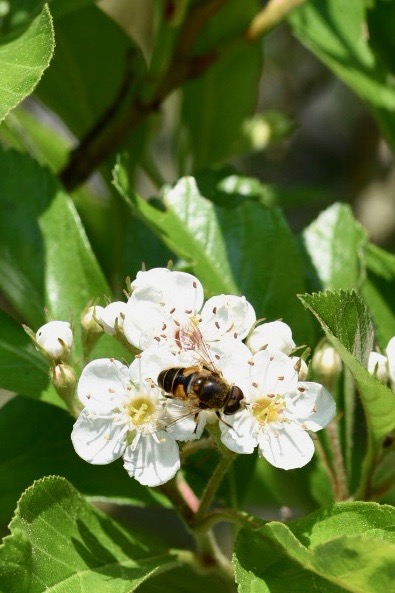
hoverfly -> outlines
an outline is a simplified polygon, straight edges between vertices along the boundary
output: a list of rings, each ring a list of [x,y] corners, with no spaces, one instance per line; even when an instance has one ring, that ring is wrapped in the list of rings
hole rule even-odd
[[[180,327],[179,342],[183,351],[192,351],[196,360],[197,364],[187,367],[175,367],[164,370],[159,373],[157,381],[159,385],[166,393],[171,395],[175,398],[190,403],[196,418],[202,410],[214,411],[219,418],[222,411],[225,415],[232,415],[242,408],[244,397],[241,389],[225,380],[213,361],[209,351],[209,347],[205,341],[198,327],[197,323],[191,320],[186,328]]]

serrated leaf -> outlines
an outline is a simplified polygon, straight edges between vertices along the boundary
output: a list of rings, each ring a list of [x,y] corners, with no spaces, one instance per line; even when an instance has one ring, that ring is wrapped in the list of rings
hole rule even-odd
[[[0,409],[0,523],[5,523],[10,519],[16,503],[21,494],[34,480],[58,473],[67,478],[85,495],[98,500],[111,500],[122,504],[145,505],[165,505],[167,500],[157,492],[144,487],[129,477],[120,461],[104,466],[91,465],[80,459],[74,450],[71,441],[71,435],[73,420],[68,413],[53,406],[18,396],[10,401]]]
[[[218,205],[202,196],[195,179],[191,177],[182,178],[173,188],[165,190],[162,199],[145,201],[131,191],[125,171],[119,163],[114,170],[115,185],[133,210],[177,256],[188,262],[192,271],[202,282],[209,296],[216,294],[244,294],[255,308],[258,317],[273,319],[282,318],[291,325],[298,339],[308,342],[311,337],[311,325],[295,303],[295,296],[303,282],[299,252],[280,210],[263,206],[259,201],[237,192],[228,191],[228,205]],[[228,179],[229,185],[234,187],[236,175]]]
[[[393,533],[395,521],[395,508],[372,503],[341,503],[327,508],[302,519],[287,524],[272,522],[253,532],[245,529],[240,532],[236,542],[234,564],[240,593],[255,591],[275,593],[286,590],[296,593],[312,590],[328,593],[340,593],[346,591],[354,593],[379,593],[383,591],[392,591],[395,572],[395,539]]]
[[[239,38],[239,42],[219,56],[203,75],[187,83],[183,88],[183,96],[182,119],[189,133],[189,142],[193,155],[195,171],[223,160],[231,155],[233,146],[242,132],[242,125],[247,118],[251,116],[257,102],[258,88],[262,65],[262,50],[260,44],[248,42],[242,38],[242,33],[258,10],[260,5],[254,0],[248,0],[241,3],[237,0],[232,0],[222,7],[214,17],[209,21],[197,43],[197,50],[204,55],[233,37]]]
[[[309,0],[290,14],[289,21],[297,38],[316,55],[341,79],[345,82],[361,97],[369,103],[393,146],[395,142],[395,127],[394,123],[395,101],[395,85],[391,73],[378,63],[377,59],[370,46],[369,35],[364,33],[366,29],[366,8],[361,0],[351,0],[346,3],[341,0],[328,0],[324,3],[320,0]]]
[[[366,247],[365,253],[367,272],[367,278],[363,288],[363,294],[365,299],[368,304],[375,323],[376,334],[376,338],[381,348],[384,350],[388,342],[395,334],[395,256],[370,243]]]
[[[0,39],[0,121],[19,103],[32,92],[39,81],[44,71],[48,66],[54,50],[54,37],[51,16],[47,6],[19,35],[13,35]]]
[[[368,372],[366,366],[369,354],[373,348],[373,328],[369,313],[363,299],[353,291],[328,292],[324,293],[299,296],[303,304],[312,311],[322,327],[327,337],[339,354],[343,362],[349,369],[357,385],[364,406],[367,424],[374,441],[378,441],[392,430],[395,426],[395,400],[393,392],[386,386]]]
[[[320,215],[302,234],[302,239],[305,249],[309,256],[320,283],[320,289],[337,289],[356,288],[360,287],[364,278],[363,256],[362,249],[366,242],[366,232],[355,219],[349,206],[345,204],[338,203],[331,206]]]
[[[54,176],[46,169],[39,166],[29,157],[12,151],[0,152],[0,286],[22,318],[35,330],[45,321],[43,308],[47,307],[52,318],[68,320],[71,313],[78,322],[80,314],[90,299],[111,293],[88,242],[77,213],[70,199],[61,188]]]
[[[128,593],[132,591],[148,578],[162,570],[173,568],[178,565],[174,557],[142,541],[140,534],[135,536],[128,533],[119,525],[89,505],[73,486],[63,478],[49,477],[37,482],[22,495],[15,516],[10,525],[11,535],[6,537],[0,549],[0,589],[12,593],[43,593],[49,589],[55,593],[82,590],[104,593],[111,592]]]

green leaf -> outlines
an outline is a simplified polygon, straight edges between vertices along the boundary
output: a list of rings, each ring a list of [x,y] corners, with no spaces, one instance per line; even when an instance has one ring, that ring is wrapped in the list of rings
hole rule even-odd
[[[232,153],[232,148],[242,131],[242,124],[253,112],[257,101],[258,87],[262,65],[261,45],[257,43],[253,44],[243,39],[243,32],[259,8],[259,4],[254,0],[245,1],[241,3],[237,0],[233,0],[225,5],[208,23],[197,43],[197,51],[201,54],[210,54],[229,40],[235,37],[241,40],[222,52],[218,60],[214,61],[202,76],[184,85],[182,117],[189,134],[189,141],[194,160],[194,169],[197,170],[223,160]]]
[[[17,323],[5,313],[0,310],[0,324],[1,328],[0,343],[0,388],[27,395],[34,397],[40,397],[45,391],[48,386],[49,380],[49,365],[34,347],[30,339],[24,331],[21,325]],[[52,391],[55,400],[59,397]]]
[[[302,239],[304,247],[311,260],[313,266],[320,283],[320,288],[333,290],[360,287],[364,278],[364,272],[362,256],[362,250],[366,242],[366,232],[354,218],[350,206],[343,204],[334,204],[322,213],[302,234]]]
[[[375,323],[376,334],[376,338],[380,346],[384,350],[388,342],[395,334],[395,302],[394,298],[395,290],[395,256],[368,242],[365,253],[367,272],[367,278],[363,288],[363,294],[365,299],[368,304]]]
[[[275,522],[268,523],[256,531],[242,529],[236,541],[234,563],[240,593],[255,591],[277,593],[289,590],[295,593],[310,591],[321,591],[327,593],[340,593],[346,591],[354,593],[379,593],[383,591],[392,591],[395,574],[395,540],[394,536],[395,508],[372,503],[341,503],[324,509],[300,520],[286,524]]]
[[[349,369],[355,381],[364,405],[367,424],[374,441],[378,442],[395,427],[395,399],[392,391],[367,371],[366,366],[369,354],[373,346],[373,326],[366,305],[361,297],[352,291],[329,292],[310,295],[306,294],[299,297],[306,308],[310,309],[319,322],[327,337],[339,354],[343,362]]]
[[[141,52],[131,39],[121,28],[96,6],[88,6],[64,16],[55,22],[55,29],[57,44],[54,59],[37,89],[37,93],[41,100],[60,116],[64,122],[77,137],[83,136],[102,116],[115,99],[121,85],[128,76],[134,83],[145,66]],[[133,55],[133,73],[127,69]]]
[[[254,306],[258,316],[273,319],[282,318],[292,326],[298,340],[308,342],[311,337],[311,325],[296,303],[296,295],[304,286],[298,249],[280,210],[263,206],[260,202],[233,189],[237,183],[237,175],[222,180],[223,188],[228,187],[228,205],[216,205],[201,195],[195,179],[191,177],[182,178],[172,189],[165,189],[162,199],[146,201],[131,192],[125,171],[121,165],[117,165],[114,172],[116,187],[127,201],[132,209],[178,257],[188,262],[192,271],[202,282],[209,296],[216,294],[244,294]]]
[[[112,520],[89,505],[67,480],[57,477],[49,477],[38,481],[23,494],[19,502],[15,516],[10,525],[11,535],[5,538],[0,551],[0,589],[12,593],[40,593],[49,589],[55,593],[82,590],[103,593],[111,592],[128,593],[135,590],[145,580],[161,571],[178,566],[175,557],[143,542],[140,534],[131,535]]]
[[[395,60],[394,56],[395,52],[394,29],[395,7],[394,3],[385,1],[378,0],[371,9],[366,11],[368,31],[369,31],[369,43],[376,56],[378,64],[388,72],[395,73]]]
[[[369,35],[364,33],[366,26],[365,4],[359,0],[351,0],[345,3],[341,0],[328,0],[324,3],[320,0],[310,0],[291,13],[289,20],[294,32],[301,42],[305,45],[327,65],[336,75],[350,86],[358,95],[369,103],[393,146],[395,145],[395,84],[388,71],[377,63],[376,57],[369,44]],[[373,13],[380,9],[381,2],[377,2]],[[382,36],[381,27],[377,35]]]
[[[25,321],[35,329],[45,321],[44,308],[48,309],[54,319],[70,319],[70,312],[77,321],[82,310],[90,299],[110,293],[108,286],[96,261],[72,202],[49,171],[39,166],[29,157],[12,151],[0,152],[0,285],[7,297]]]
[[[51,18],[48,8],[44,7],[43,11],[18,36],[14,35],[0,38],[0,122],[4,119],[8,112],[12,109],[33,91],[50,62],[54,48],[54,37]]]
[[[41,402],[18,396],[10,401],[0,409],[0,524],[8,521],[15,507],[16,502],[25,489],[35,480],[50,475],[60,473],[74,484],[84,494],[97,500],[111,500],[122,504],[145,505],[166,504],[166,499],[154,490],[143,487],[137,481],[130,478],[123,467],[121,460],[105,466],[91,465],[80,459],[74,450],[71,441],[71,435],[73,420],[67,412]]]

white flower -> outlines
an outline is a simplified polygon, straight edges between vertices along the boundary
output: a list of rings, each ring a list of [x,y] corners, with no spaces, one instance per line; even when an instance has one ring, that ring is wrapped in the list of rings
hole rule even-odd
[[[163,365],[174,365],[174,357],[165,350],[154,347],[135,359],[130,367],[112,359],[101,359],[92,361],[84,368],[78,386],[78,396],[84,407],[74,426],[71,438],[77,454],[91,464],[107,464],[122,456],[124,460],[124,466],[128,473],[143,485],[158,486],[170,480],[180,467],[179,450],[174,437],[165,430],[170,417],[166,407],[173,402],[164,398],[162,391],[156,383],[156,379]],[[193,432],[195,425],[191,419],[190,434],[191,438],[195,438]]]
[[[254,354],[260,350],[277,350],[289,355],[296,345],[292,338],[292,330],[287,324],[281,321],[263,323],[253,329],[247,339],[247,344]]]
[[[388,368],[387,357],[377,352],[374,351],[369,354],[368,365],[368,372],[377,377],[381,381],[385,383],[387,382],[389,377]]]
[[[73,334],[71,328],[70,323],[62,321],[51,321],[42,326],[36,333],[36,342],[49,356],[55,359],[61,359],[68,356],[73,345]]]
[[[312,382],[299,382],[293,359],[280,352],[258,351],[247,365],[239,365],[234,374],[234,380],[243,390],[246,402],[246,408],[227,418],[227,425],[221,425],[223,443],[236,453],[250,453],[258,446],[260,454],[275,467],[290,469],[304,466],[313,457],[314,445],[308,431],[315,432],[326,426],[335,415],[335,403],[331,395],[322,385]],[[223,370],[225,377],[228,370],[224,365]]]
[[[114,335],[118,331],[122,332],[123,330],[124,318],[127,306],[126,302],[119,301],[115,301],[106,306],[100,313],[99,320],[101,326],[105,332],[110,335]]]
[[[142,350],[156,343],[164,345],[174,352],[182,350],[180,339],[180,329],[188,327],[192,319],[197,324],[204,339],[208,341],[216,341],[228,336],[241,340],[247,335],[256,318],[253,308],[245,298],[232,295],[221,295],[210,298],[203,306],[204,299],[202,285],[196,277],[187,273],[173,271],[163,268],[158,268],[145,272],[139,272],[136,279],[132,284],[133,292],[127,304],[123,328],[125,336],[132,345]]]

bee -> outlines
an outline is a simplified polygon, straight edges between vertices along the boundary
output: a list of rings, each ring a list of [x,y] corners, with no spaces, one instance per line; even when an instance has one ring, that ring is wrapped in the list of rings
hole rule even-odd
[[[189,367],[175,367],[164,370],[159,373],[157,381],[159,385],[167,394],[171,394],[174,398],[188,402],[194,411],[196,420],[199,413],[204,410],[212,410],[220,418],[220,411],[227,415],[232,415],[242,408],[244,401],[244,395],[241,389],[235,385],[231,384],[224,379],[221,373],[216,367],[209,352],[209,348],[195,322],[191,321],[186,329],[180,328],[179,342],[183,351],[193,351],[198,363]]]

